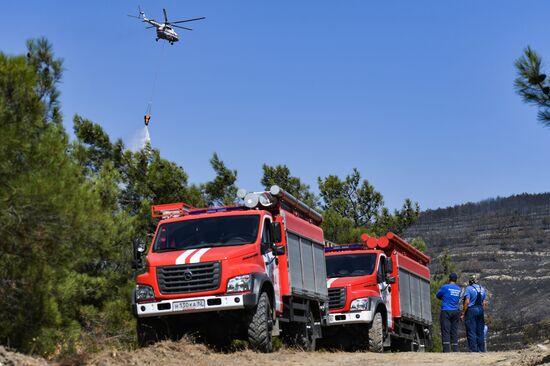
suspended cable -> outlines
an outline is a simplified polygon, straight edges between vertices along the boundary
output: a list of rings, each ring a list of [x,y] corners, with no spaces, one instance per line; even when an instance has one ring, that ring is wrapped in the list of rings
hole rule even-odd
[[[154,76],[152,84],[151,95],[147,106],[145,111],[144,118],[144,122],[146,126],[148,126],[152,113],[152,107],[155,94],[156,83],[158,78],[159,73],[159,69],[164,58],[163,56],[164,52],[164,43],[162,43],[161,54],[157,61],[154,72]]]

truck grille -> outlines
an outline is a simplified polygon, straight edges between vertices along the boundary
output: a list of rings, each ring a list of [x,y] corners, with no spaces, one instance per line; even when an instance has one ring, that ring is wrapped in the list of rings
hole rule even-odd
[[[329,310],[341,309],[345,306],[346,298],[346,289],[344,288],[330,288],[328,289],[329,301]]]
[[[171,266],[157,267],[157,280],[161,293],[165,294],[186,293],[214,290],[219,288],[221,275],[221,267],[220,262],[210,262],[204,263],[187,264]]]

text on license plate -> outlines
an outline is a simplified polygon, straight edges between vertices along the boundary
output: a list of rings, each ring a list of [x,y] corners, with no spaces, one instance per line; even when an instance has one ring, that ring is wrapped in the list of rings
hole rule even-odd
[[[177,302],[173,303],[173,310],[175,311],[179,311],[197,309],[201,309],[205,307],[205,300],[200,299],[202,300],[194,300]]]

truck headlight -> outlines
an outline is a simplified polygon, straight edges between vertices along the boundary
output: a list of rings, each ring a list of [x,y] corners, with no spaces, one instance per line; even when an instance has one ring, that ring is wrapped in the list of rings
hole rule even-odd
[[[245,275],[234,277],[228,280],[227,287],[227,293],[243,292],[247,292],[252,290],[252,275],[248,274],[249,275]]]
[[[155,300],[154,292],[153,288],[151,286],[138,284],[135,288],[135,292],[136,302],[151,300]]]
[[[370,310],[370,298],[360,298],[352,301],[350,307],[350,311],[359,311]]]

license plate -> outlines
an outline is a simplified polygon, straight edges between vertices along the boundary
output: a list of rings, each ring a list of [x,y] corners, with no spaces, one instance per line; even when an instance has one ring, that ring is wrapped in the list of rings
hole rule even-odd
[[[181,311],[199,309],[203,309],[205,306],[205,300],[200,299],[202,300],[194,300],[177,302],[173,303],[173,310],[176,311]]]

